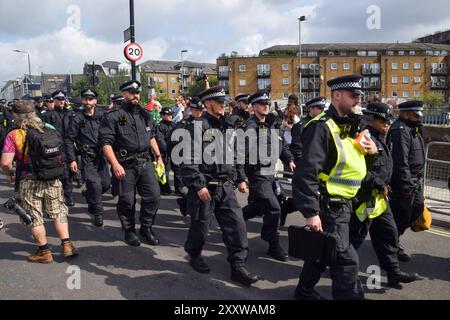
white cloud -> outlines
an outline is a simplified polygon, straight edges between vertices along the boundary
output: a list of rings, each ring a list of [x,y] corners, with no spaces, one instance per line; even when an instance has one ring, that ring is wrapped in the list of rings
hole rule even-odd
[[[28,51],[31,57],[32,73],[37,75],[41,72],[48,73],[81,73],[85,62],[93,61],[101,63],[107,60],[112,60],[121,61],[125,60],[123,53],[124,44],[120,43],[112,43],[96,40],[95,38],[87,36],[84,32],[67,27],[59,31],[43,35],[27,40],[20,40],[13,42],[0,43],[0,55],[4,63],[0,64],[0,74],[4,80],[11,79],[28,72],[26,57],[12,51],[16,49]],[[161,59],[168,47],[166,41],[160,38],[155,38],[143,42],[144,54],[143,59]]]

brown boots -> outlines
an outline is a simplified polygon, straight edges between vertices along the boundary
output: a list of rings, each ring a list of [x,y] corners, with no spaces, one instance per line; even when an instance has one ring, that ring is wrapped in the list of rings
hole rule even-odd
[[[34,255],[30,255],[27,259],[28,262],[35,263],[43,263],[45,264],[54,262],[53,261],[53,256],[51,250],[49,249],[42,250],[38,248],[35,254]],[[62,253],[65,258],[74,257],[78,255],[78,251],[70,241],[66,242],[62,245]]]
[[[53,262],[53,257],[50,249],[45,250],[37,249],[36,253],[33,255],[28,256],[27,261],[33,263],[49,263]]]

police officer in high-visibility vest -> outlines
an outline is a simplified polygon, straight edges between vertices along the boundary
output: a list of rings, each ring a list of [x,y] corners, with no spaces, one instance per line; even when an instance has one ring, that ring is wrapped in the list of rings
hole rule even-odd
[[[363,93],[361,89],[362,77],[358,75],[340,77],[332,80],[327,83],[332,92],[332,100],[328,111],[313,119],[305,128],[303,134],[303,152],[300,165],[296,170],[293,180],[293,196],[296,207],[306,217],[306,224],[314,231],[325,231],[333,234],[337,240],[337,253],[335,263],[330,266],[332,282],[332,293],[334,299],[364,299],[364,294],[361,283],[358,277],[359,265],[359,256],[349,240],[349,224],[352,211],[352,200],[356,195],[366,174],[366,167],[364,155],[355,145],[353,137],[349,136],[358,120],[352,113],[352,108],[358,104]],[[322,298],[314,288],[319,281],[322,273],[326,270],[326,262],[305,261],[295,293],[297,299],[313,300]],[[370,138],[363,142],[364,150],[370,154],[375,154],[377,150],[375,143]]]
[[[421,121],[423,109],[423,102],[417,101],[408,101],[397,106],[400,112],[399,119],[393,123],[388,134],[387,142],[391,145],[394,164],[394,171],[390,185],[392,189],[391,205],[400,238],[407,229],[415,224],[416,220],[420,217],[424,209],[424,198],[422,182],[424,172],[425,160],[425,146],[423,138]],[[400,244],[399,260],[405,262],[410,260],[409,255],[405,253],[403,248]]]
[[[388,203],[389,185],[393,170],[393,163],[390,150],[385,142],[385,139],[393,119],[388,105],[380,102],[369,103],[363,112],[366,116],[365,122],[370,124],[366,129],[377,146],[378,154],[375,160],[367,158],[366,163],[368,171],[360,189],[354,200],[354,213],[351,218],[350,225],[350,243],[357,249],[362,245],[368,233],[370,233],[372,245],[379,260],[381,268],[387,272],[388,286],[401,289],[400,283],[409,283],[421,278],[416,274],[408,274],[400,270],[398,256],[398,234],[396,225]]]

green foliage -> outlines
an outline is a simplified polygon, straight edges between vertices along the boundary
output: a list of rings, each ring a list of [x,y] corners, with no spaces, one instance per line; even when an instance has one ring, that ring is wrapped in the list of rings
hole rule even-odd
[[[188,87],[187,94],[187,96],[194,97],[196,96],[205,89],[205,82],[203,81],[196,81]],[[208,76],[210,87],[216,86],[218,83],[218,81],[217,76]]]
[[[430,111],[439,107],[443,106],[445,101],[445,97],[444,94],[436,92],[428,92],[418,98],[418,100],[423,101],[425,110]]]

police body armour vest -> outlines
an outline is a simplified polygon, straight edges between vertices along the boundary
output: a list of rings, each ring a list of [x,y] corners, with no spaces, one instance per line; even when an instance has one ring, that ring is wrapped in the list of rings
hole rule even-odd
[[[354,139],[349,137],[342,139],[340,136],[340,129],[336,124],[333,119],[330,118],[325,122],[331,133],[337,152],[337,160],[335,165],[329,175],[323,172],[319,173],[319,179],[325,182],[327,191],[329,195],[342,197],[348,199],[355,197],[361,185],[361,181],[365,178],[367,172],[364,155],[354,146]],[[309,126],[313,121],[317,121],[321,119],[326,115],[323,113],[312,120],[305,126]]]

